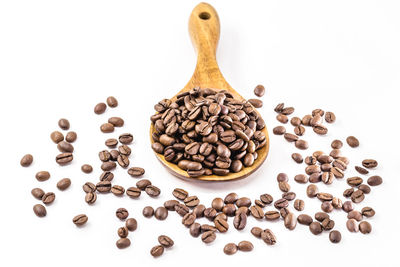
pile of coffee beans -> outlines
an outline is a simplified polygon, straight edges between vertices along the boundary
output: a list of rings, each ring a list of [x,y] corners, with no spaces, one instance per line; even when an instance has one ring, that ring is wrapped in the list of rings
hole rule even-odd
[[[150,118],[154,129],[152,136],[153,143],[152,148],[155,152],[163,155],[165,160],[176,164],[190,176],[194,178],[211,174],[222,176],[234,172],[240,172],[243,168],[252,166],[258,155],[257,150],[265,146],[267,141],[265,134],[261,130],[265,128],[265,123],[254,107],[261,107],[260,101],[248,101],[235,99],[227,90],[219,90],[194,88],[188,92],[180,93],[174,101],[163,99],[154,106],[157,113]]]

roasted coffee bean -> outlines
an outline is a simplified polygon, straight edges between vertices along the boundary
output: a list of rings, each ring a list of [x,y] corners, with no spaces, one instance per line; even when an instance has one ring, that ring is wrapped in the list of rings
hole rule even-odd
[[[57,188],[62,191],[66,190],[71,184],[71,180],[68,178],[64,178],[60,180],[57,184]]]
[[[312,118],[310,121],[310,126],[314,126],[313,127],[321,124],[322,122],[322,116],[319,114],[312,114],[313,117]]]
[[[285,132],[284,137],[288,142],[294,142],[298,140],[299,138],[298,136],[290,133],[286,133]]]
[[[222,219],[221,216],[217,216],[214,221],[215,226],[218,231],[222,233],[228,231],[229,227],[229,225],[226,220]]]
[[[306,167],[305,170],[306,174],[310,175],[314,173],[320,173],[321,171],[320,167],[317,165],[310,165]]]
[[[168,210],[164,207],[158,207],[155,211],[154,215],[156,219],[161,220],[165,220],[168,216]]]
[[[356,137],[352,136],[350,136],[346,138],[346,141],[349,146],[353,148],[358,147],[359,145],[359,141]]]
[[[175,209],[175,204],[176,206],[179,202],[176,200],[168,200],[164,202],[164,206],[166,209],[170,211],[174,211]]]
[[[202,234],[201,238],[204,243],[209,243],[213,242],[216,238],[216,235],[214,231],[207,231]]]
[[[57,144],[62,141],[64,140],[64,136],[61,132],[57,131],[53,131],[55,132],[52,132],[50,136],[52,141]]]
[[[126,248],[130,246],[131,242],[128,238],[119,238],[121,239],[117,240],[116,245],[118,249],[122,249]]]
[[[304,210],[305,202],[303,200],[297,199],[296,199],[294,203],[294,208],[299,211],[303,211]]]
[[[317,196],[317,195],[319,191],[318,187],[316,185],[312,184],[308,186],[306,192],[308,197],[312,198]]]
[[[116,210],[116,214],[117,218],[121,219],[119,220],[124,220],[129,216],[129,212],[124,208],[120,208]]]
[[[277,241],[275,236],[273,232],[269,229],[264,229],[266,230],[262,231],[261,235],[261,239],[266,243],[269,245],[274,245]]]
[[[328,219],[330,218],[329,214],[328,214],[324,212],[319,212],[315,213],[315,219],[320,222],[321,222],[326,219],[328,218]]]
[[[47,213],[46,209],[43,205],[39,204],[37,204],[33,206],[33,210],[36,216],[37,215],[39,217],[45,217]]]
[[[73,156],[72,153],[62,153],[56,156],[56,162],[60,165],[65,165],[69,163],[73,160]]]
[[[323,165],[322,163],[320,167],[322,172],[330,172],[332,168],[332,165],[329,163],[324,163]],[[334,177],[333,173],[332,174]]]
[[[77,137],[77,133],[73,131],[69,131],[71,132],[68,132],[65,138],[65,139],[67,142],[72,143],[76,141]]]
[[[73,152],[74,150],[74,146],[69,143],[65,141],[62,141],[58,143],[57,147],[60,152]]]
[[[152,144],[152,149],[157,153],[162,154],[164,150],[164,146],[160,143],[158,142],[156,142]]]
[[[339,231],[335,230],[334,230],[330,232],[329,237],[330,241],[333,243],[339,243],[341,240],[341,233]]]
[[[296,182],[301,183],[307,183],[308,181],[308,177],[306,175],[302,174],[299,174],[295,176],[294,179]]]
[[[378,162],[376,160],[372,159],[366,159],[362,161],[362,165],[366,168],[374,168],[378,166]]]
[[[118,147],[118,149],[119,153],[123,155],[128,156],[131,154],[131,150],[129,146],[125,145],[122,145]]]
[[[31,165],[33,161],[33,156],[31,154],[27,154],[23,156],[20,161],[20,165],[23,167],[27,167]]]
[[[269,194],[264,194],[260,195],[260,200],[265,204],[271,204],[273,201],[273,197]]]
[[[345,201],[343,204],[342,208],[344,211],[348,213],[349,212],[353,210],[353,205],[351,201]]]
[[[224,206],[224,202],[222,198],[214,198],[211,204],[211,205],[216,211],[220,212]]]
[[[106,171],[102,173],[99,178],[100,181],[112,181],[114,177],[114,174],[113,173],[109,171]]]
[[[340,170],[345,171],[347,168],[347,164],[346,164],[342,161],[338,159],[336,159],[333,163],[332,165],[335,167],[339,168]]]
[[[351,196],[351,200],[355,203],[359,203],[363,201],[365,197],[364,192],[360,190],[357,190],[353,192]]]
[[[125,134],[121,134],[118,139],[120,143],[125,144],[125,145],[129,144],[133,141],[133,137],[132,134],[128,133],[123,133]]]
[[[189,229],[190,234],[194,237],[198,237],[200,235],[201,231],[201,226],[200,224],[195,222],[196,223],[193,223],[190,227],[190,231]]]
[[[92,166],[88,164],[85,164],[81,166],[81,168],[82,172],[87,173],[87,174],[92,172],[93,170]]]
[[[244,213],[240,213],[236,215],[235,215],[233,223],[235,228],[238,230],[240,230],[244,229],[247,223],[247,215]]]
[[[347,179],[347,183],[351,186],[355,187],[360,185],[361,183],[362,185],[363,179],[360,177],[351,177]]]
[[[113,125],[115,126],[113,127],[122,127],[124,124],[124,120],[122,118],[118,117],[112,117],[108,119],[108,123],[112,124]]]
[[[100,130],[104,133],[110,133],[114,131],[114,125],[110,123],[105,123],[100,126]]]
[[[287,229],[292,230],[296,227],[297,222],[297,218],[296,218],[295,214],[294,214],[290,212],[285,216],[284,220],[284,224]]]
[[[180,200],[184,200],[188,195],[188,192],[184,190],[179,188],[175,188],[172,193],[174,197],[175,197]]]
[[[117,161],[119,165],[123,168],[127,168],[128,167],[130,163],[129,158],[125,155],[122,154],[118,156]]]
[[[313,127],[313,131],[318,134],[321,135],[323,135],[327,134],[328,130],[324,125],[317,125]]]
[[[380,176],[374,175],[376,176],[371,176],[367,181],[368,185],[372,186],[376,186],[382,184],[383,180]]]
[[[364,194],[367,194],[371,192],[371,188],[367,185],[366,184],[362,184],[357,188],[362,191],[363,191]]]
[[[288,175],[285,173],[279,173],[277,177],[277,181],[280,182],[287,182],[288,180]]]
[[[286,133],[286,128],[283,126],[277,126],[273,128],[273,134],[278,135],[282,135]]]
[[[111,159],[111,155],[109,151],[105,150],[101,151],[98,154],[99,158],[101,161],[106,162],[110,160]]]
[[[196,206],[200,203],[200,200],[196,197],[198,196],[190,196],[184,199],[184,201],[185,205],[190,208],[194,208]]]
[[[150,254],[154,257],[158,257],[162,255],[164,252],[164,247],[161,245],[156,245],[158,246],[154,246],[150,251]]]
[[[285,107],[287,108],[283,108],[281,112],[281,113],[285,115],[289,115],[293,113],[295,109],[292,107]]]
[[[125,227],[122,227],[118,228],[118,229],[117,233],[120,238],[126,238],[128,236],[129,232],[127,228]]]
[[[296,126],[294,129],[294,133],[298,136],[303,136],[305,132],[305,128],[303,126],[299,125],[300,126]]]
[[[313,221],[312,217],[306,214],[300,214],[297,218],[298,223],[305,225],[310,225]]]
[[[283,199],[280,199],[274,202],[274,204],[275,208],[279,209],[288,207],[289,204],[287,200],[282,198]]]
[[[262,100],[256,99],[249,99],[248,102],[252,104],[255,108],[260,108],[264,105],[263,104]]]
[[[151,206],[147,206],[143,208],[142,213],[144,217],[149,218],[153,216],[154,214],[154,210]]]
[[[311,183],[317,183],[321,181],[321,176],[323,176],[319,173],[313,173],[309,176],[308,181]]]
[[[249,198],[245,197],[240,197],[242,198],[237,199],[236,203],[235,201],[237,207],[250,207],[251,205],[251,200]]]
[[[96,104],[96,106],[94,108],[94,113],[97,114],[103,114],[105,111],[107,107],[106,104],[101,102],[101,103]]]
[[[351,232],[357,232],[359,231],[359,227],[357,221],[354,219],[349,219],[346,223],[346,225],[347,229]]]
[[[332,112],[328,112],[330,111],[326,112],[325,117],[325,121],[328,123],[332,123],[336,121],[336,117],[334,113]]]
[[[362,216],[361,212],[354,210],[353,210],[349,212],[347,216],[348,219],[355,219],[357,221],[361,221],[363,217],[363,214]]]
[[[53,192],[47,192],[49,193],[45,193],[42,197],[42,202],[47,205],[48,205],[54,202],[56,196],[55,195]]]
[[[251,232],[255,237],[260,238],[261,238],[261,234],[263,231],[261,228],[257,227],[253,227],[251,230]]]
[[[106,100],[108,106],[112,108],[114,108],[118,106],[118,102],[116,98],[113,96],[109,96]]]
[[[235,173],[239,172],[243,169],[243,165],[241,161],[239,160],[233,160],[231,166],[230,165],[230,170]]]
[[[309,146],[307,141],[303,140],[300,139],[300,140],[295,141],[295,144],[296,148],[303,150],[309,149],[308,148]]]
[[[48,180],[50,177],[50,173],[47,171],[40,171],[38,172],[37,172],[35,176],[38,181],[42,182]]]
[[[235,216],[236,215],[240,213],[243,213],[247,215],[251,214],[250,213],[250,211],[248,207],[244,206],[241,206],[243,207],[239,207],[235,212]]]
[[[159,188],[153,185],[150,185],[145,188],[145,192],[151,197],[156,197],[160,195],[161,191]]]
[[[296,197],[296,193],[292,192],[286,192],[282,194],[282,198],[287,199],[285,200],[291,201],[295,199]]]
[[[175,210],[179,215],[183,217],[185,214],[189,213],[189,208],[186,206],[180,203],[179,203],[175,205]]]
[[[85,223],[89,220],[88,219],[87,215],[83,214],[78,214],[80,215],[76,215],[73,219],[73,223],[78,226],[83,226],[81,225],[87,224]]]
[[[337,140],[332,141],[331,146],[333,149],[338,149],[342,148],[343,144],[343,142],[339,140],[335,139]]]
[[[329,213],[333,211],[333,207],[332,203],[328,201],[324,201],[321,205],[321,210],[323,210],[325,212]]]
[[[133,187],[129,187],[128,189],[127,187],[126,193],[129,197],[134,198],[139,198],[141,194],[141,190],[139,188]]]
[[[373,217],[375,214],[375,212],[373,208],[369,207],[364,207],[363,209],[362,207],[361,213],[363,216],[368,217]]]
[[[215,228],[216,227],[208,224],[202,224],[201,227],[201,231],[204,232],[211,231],[215,232],[218,230]]]
[[[204,211],[204,217],[208,218],[210,220],[214,220],[215,216],[216,218],[217,212],[214,208],[210,207],[211,208],[206,208]]]
[[[265,220],[271,221],[276,220],[280,218],[280,213],[277,211],[267,211],[264,216],[267,219]]]
[[[107,162],[103,162],[101,166],[101,169],[104,171],[110,171],[115,169],[116,167],[116,163],[114,162],[109,161]]]
[[[133,177],[138,177],[142,176],[145,172],[145,170],[143,168],[139,167],[132,167],[128,169],[128,174]]]
[[[37,199],[41,200],[42,198],[45,193],[42,189],[38,188],[35,188],[31,190],[31,194]]]
[[[313,117],[310,115],[305,115],[302,119],[302,124],[306,126],[310,126],[310,122]]]
[[[364,168],[359,166],[355,166],[355,170],[361,174],[365,175],[369,173],[369,172],[368,170]]]
[[[158,237],[158,241],[163,247],[168,248],[172,247],[174,245],[174,241],[169,237],[165,235],[161,235]]]
[[[321,234],[322,232],[322,227],[320,223],[318,222],[312,222],[309,226],[310,231],[315,235]]]
[[[204,217],[204,212],[206,208],[203,204],[199,204],[201,205],[197,205],[193,210],[193,212],[196,216],[196,218],[199,218]]]
[[[344,172],[337,167],[334,167],[330,169],[330,171],[335,177],[336,178],[343,178],[344,176]]]
[[[238,243],[238,249],[241,251],[247,252],[252,251],[254,247],[252,243],[249,241],[242,241]]]
[[[68,120],[64,118],[63,118],[59,120],[58,123],[59,127],[64,130],[68,130],[70,128],[70,124]]]
[[[332,220],[328,218],[324,219],[321,223],[321,227],[322,225],[323,230],[328,231],[333,229],[335,225],[335,222]]]
[[[283,192],[288,192],[290,189],[291,188],[289,184],[287,183],[289,182],[280,182],[278,183],[279,189]]]
[[[327,193],[319,192],[321,193],[317,193],[317,198],[322,201],[330,201],[334,198],[333,197],[331,194]]]
[[[299,164],[303,162],[303,158],[301,154],[297,153],[293,153],[291,156],[293,160],[297,163],[299,163]]]
[[[102,193],[106,193],[110,192],[111,188],[111,184],[110,181],[102,181],[98,183],[97,182],[96,188],[98,192]]]
[[[118,140],[114,138],[110,138],[105,141],[105,145],[110,148],[115,148],[117,146],[118,142]]]
[[[96,202],[97,198],[97,194],[94,192],[88,192],[85,197],[85,202],[90,205],[90,204],[94,204]]]
[[[330,163],[334,161],[332,160],[334,160],[332,156],[324,154],[321,155],[318,155],[320,156],[316,157],[319,163],[320,162],[321,164],[326,163]]]
[[[125,192],[125,189],[121,186],[117,185],[113,185],[115,186],[112,186],[111,191],[114,195],[118,196],[122,196]]]
[[[342,209],[343,204],[341,199],[337,198],[338,197],[333,197],[332,202],[332,206],[336,209]]]
[[[368,234],[372,231],[372,227],[370,223],[366,221],[362,221],[361,223],[360,221],[359,228],[360,232],[364,234]]]
[[[251,206],[250,208],[250,212],[253,217],[257,219],[262,219],[264,217],[264,213],[261,207],[257,206]]]
[[[140,189],[141,190],[145,190],[147,186],[151,185],[152,184],[151,181],[150,181],[147,179],[143,179],[139,180],[136,184],[136,187]]]
[[[284,103],[279,103],[274,109],[274,111],[278,113],[282,112],[282,111],[284,107]]]
[[[286,124],[288,121],[288,117],[286,115],[282,114],[278,114],[276,117],[277,120],[282,123]]]
[[[297,126],[301,125],[301,119],[298,117],[293,117],[290,121],[291,124],[296,127]]]
[[[262,97],[265,93],[265,89],[263,85],[257,85],[254,90],[254,94],[259,97]]]
[[[91,192],[95,192],[96,190],[96,185],[94,185],[94,184],[90,182],[86,182],[82,187],[84,192],[87,193]]]

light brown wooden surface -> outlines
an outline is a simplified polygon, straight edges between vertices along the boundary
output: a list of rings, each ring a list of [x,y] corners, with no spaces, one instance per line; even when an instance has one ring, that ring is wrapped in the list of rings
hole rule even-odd
[[[220,24],[218,14],[212,6],[206,3],[201,3],[193,9],[189,19],[189,33],[193,44],[197,53],[197,64],[193,75],[191,79],[183,89],[176,94],[183,92],[188,91],[195,87],[219,89],[226,89],[237,99],[245,99],[230,86],[224,78],[218,66],[216,59],[216,52],[220,34]],[[269,149],[269,138],[266,126],[262,131],[264,132],[267,142],[265,146],[257,151],[258,157],[252,166],[244,168],[239,173],[230,173],[225,176],[209,175],[211,176],[203,176],[196,178],[192,178],[183,170],[176,165],[165,160],[163,155],[155,153],[160,162],[167,168],[169,172],[178,177],[191,180],[214,181],[226,181],[243,178],[248,176],[260,167],[267,157]],[[151,144],[153,142],[151,135],[154,130],[151,124],[150,131]],[[176,101],[176,95],[170,99]]]

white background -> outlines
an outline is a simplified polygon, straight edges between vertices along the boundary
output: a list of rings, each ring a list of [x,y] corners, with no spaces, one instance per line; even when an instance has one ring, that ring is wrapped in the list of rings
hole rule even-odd
[[[213,264],[279,264],[303,266],[323,262],[324,266],[359,264],[363,266],[399,266],[398,259],[399,220],[398,199],[400,180],[397,168],[399,161],[398,91],[400,86],[400,22],[399,1],[211,1],[219,13],[221,24],[221,37],[217,56],[222,72],[229,83],[246,98],[253,97],[253,88],[260,83],[265,85],[264,107],[260,110],[270,131],[278,124],[273,109],[277,103],[283,102],[296,108],[295,116],[302,116],[317,108],[334,111],[338,118],[325,137],[316,136],[309,128],[304,138],[310,142],[310,148],[303,155],[307,155],[318,149],[329,152],[330,142],[336,138],[343,140],[349,135],[357,135],[362,145],[353,150],[345,145],[342,152],[352,160],[345,176],[355,175],[354,166],[366,158],[376,158],[380,165],[371,173],[381,175],[385,183],[374,189],[356,209],[369,205],[375,208],[377,215],[369,220],[374,228],[370,235],[348,233],[345,227],[345,213],[336,211],[331,214],[343,236],[341,244],[330,244],[327,232],[314,237],[305,226],[299,225],[292,231],[285,229],[282,222],[273,223],[249,218],[247,227],[240,233],[232,227],[226,234],[218,234],[215,242],[205,246],[199,238],[192,238],[176,213],[171,213],[164,222],[145,218],[140,214],[145,205],[159,206],[171,196],[173,188],[182,186],[208,206],[214,196],[223,197],[231,191],[254,199],[263,193],[271,193],[276,200],[280,196],[275,177],[280,172],[288,172],[293,190],[306,202],[305,212],[312,215],[319,210],[320,201],[305,196],[306,185],[295,184],[293,176],[303,172],[304,166],[295,164],[289,155],[297,150],[280,136],[271,135],[271,150],[267,160],[260,170],[247,179],[226,183],[188,183],[172,176],[159,164],[150,148],[148,129],[153,105],[159,100],[172,96],[186,84],[194,69],[196,57],[188,36],[187,25],[189,14],[198,1],[0,1],[0,59],[1,173],[0,266],[92,266],[134,265],[139,266],[186,264],[197,266]],[[97,152],[103,149],[105,138],[118,136],[121,132],[131,132],[135,137],[131,159],[132,166],[143,166],[146,170],[145,176],[162,189],[160,197],[152,200],[145,193],[137,200],[101,194],[93,208],[86,205],[81,187],[85,181],[97,181],[100,173]],[[61,117],[67,117],[78,134],[74,163],[66,167],[58,167],[54,160],[57,150],[49,137]],[[122,224],[114,215],[118,207],[125,207],[138,221],[138,230],[130,234],[132,245],[123,251],[116,248],[117,230]],[[37,218],[32,211],[32,206],[39,202],[30,195],[31,188],[39,186],[58,195],[55,203],[47,208],[47,218]],[[161,258],[153,259],[149,253],[159,234],[167,234],[175,240],[175,247],[167,250]],[[256,246],[253,252],[226,256],[222,251],[225,243],[249,240]],[[255,225],[273,230],[279,240],[275,246],[269,246],[250,235],[250,229]],[[99,126],[111,116],[122,116],[126,126],[107,136],[99,131]],[[100,116],[93,114],[93,106],[110,95],[117,96],[120,105]],[[129,177],[123,169],[117,169],[114,182],[127,188],[135,184],[137,179]],[[329,186],[319,185],[320,189],[339,196],[347,186],[344,179]],[[73,215],[86,212],[90,220],[84,228],[77,228],[71,222]],[[31,152],[35,158],[34,165],[25,169],[19,166],[20,156]],[[59,192],[55,182],[64,177],[70,177],[73,184],[66,192]],[[33,177],[38,170],[49,170],[52,176],[50,180],[40,183]],[[83,174],[79,167],[85,163],[93,164],[95,171],[91,174]]]

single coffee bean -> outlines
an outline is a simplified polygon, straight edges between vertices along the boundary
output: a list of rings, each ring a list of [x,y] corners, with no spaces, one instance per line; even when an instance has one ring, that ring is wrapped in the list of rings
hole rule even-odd
[[[245,227],[247,223],[247,215],[244,213],[240,213],[236,215],[235,215],[233,223],[235,228],[238,230],[243,230]]]
[[[364,192],[360,190],[357,190],[353,192],[351,196],[351,200],[355,203],[359,203],[363,201],[365,197]]]
[[[317,193],[317,198],[322,201],[330,201],[334,198],[333,197],[331,194],[327,193],[319,192],[321,193]]]
[[[276,220],[280,218],[280,215],[278,211],[267,211],[264,215],[264,218],[265,216],[266,220],[271,221]]]
[[[288,142],[294,142],[298,140],[299,138],[298,136],[290,133],[286,133],[285,132],[284,137]]]
[[[94,192],[88,192],[85,197],[85,202],[90,205],[95,203],[97,199],[97,194]]]
[[[129,232],[127,228],[125,227],[120,227],[117,232],[119,237],[122,238],[126,238],[128,236]]]
[[[288,182],[279,182],[278,184],[279,188],[282,192],[286,192],[290,191],[290,186]]]
[[[115,148],[117,146],[118,142],[118,140],[114,138],[110,138],[105,141],[105,145],[110,148]]]
[[[258,99],[249,99],[248,102],[252,104],[255,108],[261,108],[263,105],[263,101]]]
[[[273,197],[269,194],[264,194],[260,195],[260,200],[265,204],[271,204],[273,201]]]
[[[100,181],[110,181],[111,183],[112,179],[113,181],[114,175],[113,173],[109,171],[106,171],[102,173],[99,178]]]
[[[110,181],[102,181],[98,183],[97,182],[96,188],[98,192],[102,193],[106,193],[110,192],[111,188],[111,184]]]
[[[33,210],[36,216],[37,215],[39,217],[45,217],[47,213],[46,209],[43,205],[39,204],[37,204],[33,206]]]
[[[289,212],[285,217],[284,220],[284,224],[287,229],[292,230],[296,227],[297,222],[297,218],[296,217],[293,213]]]
[[[53,192],[47,192],[49,193],[45,193],[42,197],[42,202],[47,205],[48,205],[54,202],[56,196],[55,195]]]
[[[351,186],[355,187],[360,185],[361,183],[362,185],[363,179],[360,177],[351,177],[347,179],[347,183]]]
[[[124,208],[120,208],[116,210],[116,214],[117,218],[121,219],[119,220],[124,220],[129,216],[129,212]]]
[[[319,191],[318,187],[316,185],[312,184],[308,186],[306,192],[308,197],[312,198],[317,196],[317,195]]]
[[[229,228],[229,225],[226,219],[222,216],[220,216],[225,214],[222,214],[220,215],[219,215],[215,218],[214,223],[217,230],[222,233],[227,232]],[[187,216],[186,214],[185,216]]]
[[[145,170],[143,168],[139,167],[132,167],[128,169],[128,174],[133,177],[138,177],[142,176],[145,172]]]
[[[282,135],[286,133],[286,130],[284,126],[277,126],[273,128],[273,134],[278,135]]]
[[[145,192],[151,197],[156,197],[160,195],[161,191],[159,188],[153,185],[149,185],[145,188]]]
[[[363,217],[363,214],[362,216],[361,212],[354,210],[353,210],[349,212],[347,216],[348,219],[355,219],[357,221],[361,221]]]
[[[114,162],[109,161],[107,162],[103,162],[101,166],[101,169],[106,172],[107,171],[111,171],[115,169],[116,167],[116,163]]]
[[[261,233],[264,231],[259,227],[253,227],[251,230],[251,232],[255,237],[260,238],[261,238]]]
[[[290,121],[291,124],[296,127],[296,126],[300,126],[301,124],[301,119],[298,117],[293,117]]]
[[[115,126],[113,127],[122,127],[124,124],[124,120],[122,118],[118,117],[112,117],[108,119],[108,123],[112,123],[111,124]]]
[[[109,151],[105,150],[101,151],[98,154],[99,158],[102,162],[106,162],[110,160],[111,159],[111,155]]]
[[[196,215],[192,212],[193,213],[188,213],[183,216],[182,220],[182,224],[186,226],[186,227],[190,227],[195,221],[196,219]]]
[[[242,197],[238,199],[235,203],[237,207],[250,207],[251,205],[251,200],[249,198],[245,197]]]
[[[335,230],[331,231],[329,234],[329,238],[332,243],[339,243],[341,240],[341,233],[339,231]]]
[[[60,180],[57,184],[58,185],[56,185],[59,190],[63,191],[67,189],[71,184],[71,180],[68,178],[64,178]]]
[[[37,199],[41,200],[42,198],[45,193],[42,189],[38,188],[35,188],[31,190],[31,194]]]
[[[156,219],[161,220],[165,220],[168,216],[168,210],[164,207],[158,207],[155,211],[154,215]]]
[[[300,139],[300,140],[295,141],[295,144],[296,148],[303,150],[309,149],[308,148],[309,146],[307,141],[303,140]]]
[[[351,232],[357,232],[359,231],[359,227],[357,221],[354,219],[349,219],[346,223],[346,225],[347,229]]]
[[[248,252],[253,250],[254,246],[253,245],[250,241],[242,241],[238,243],[238,246],[237,246],[240,251]]]
[[[103,114],[105,111],[107,107],[105,103],[98,103],[94,108],[94,113],[100,115],[98,114]]]
[[[125,192],[125,189],[121,186],[117,185],[113,185],[115,186],[112,186],[111,191],[114,195],[118,196],[122,196]]]
[[[237,245],[233,243],[229,243],[225,245],[223,250],[226,255],[232,255],[236,253],[238,249]]]
[[[285,200],[291,201],[295,199],[296,197],[296,193],[292,192],[286,192],[282,194],[282,198],[287,199]]]
[[[302,124],[306,126],[310,126],[310,122],[313,117],[312,115],[305,115],[302,119]]]
[[[356,137],[352,136],[350,136],[346,138],[346,141],[349,146],[353,148],[358,147],[359,145],[359,141]]]
[[[300,199],[296,199],[294,203],[294,208],[299,211],[303,211],[304,209],[305,203],[304,201]]]
[[[337,167],[333,167],[330,171],[331,171],[333,175],[337,178],[343,178],[344,176],[344,172]]]
[[[343,204],[342,209],[346,212],[348,213],[349,212],[353,210],[353,208],[354,210],[353,205],[351,201],[345,201]]]
[[[283,199],[280,199],[274,202],[274,204],[275,208],[279,209],[288,207],[289,204],[287,200],[282,198]]]
[[[285,115],[289,115],[293,113],[295,109],[292,107],[285,107],[287,108],[283,108],[281,112],[281,113]]]
[[[57,147],[60,152],[73,152],[74,150],[74,146],[69,143],[65,141],[62,141],[58,143]]]
[[[325,121],[328,123],[332,123],[336,121],[336,117],[334,113],[332,112],[328,112],[330,111],[326,112],[325,117]]]
[[[190,231],[189,229],[190,234],[194,237],[198,237],[200,235],[201,231],[201,226],[200,224],[195,222],[196,223],[193,223],[190,227]]]
[[[333,207],[332,203],[328,201],[324,201],[321,205],[321,210],[323,210],[325,212],[329,213],[333,211]]]
[[[355,166],[355,170],[361,174],[365,175],[369,173],[369,172],[368,170],[364,168],[359,166]]]
[[[313,131],[318,134],[321,135],[326,135],[328,131],[328,129],[323,125],[317,125],[313,127]]]
[[[206,208],[203,204],[200,204],[196,206],[193,210],[193,212],[196,216],[196,218],[199,218],[204,217],[204,212]],[[176,205],[179,204],[178,201],[174,200],[170,200],[172,201],[176,201]]]
[[[295,176],[294,179],[296,182],[301,183],[303,184],[308,182],[308,177],[306,175],[302,174],[299,174]]]
[[[360,232],[364,234],[368,234],[372,231],[372,227],[370,223],[366,221],[362,221],[361,223],[360,221],[359,228]]]
[[[217,212],[214,208],[210,207],[211,208],[206,208],[204,211],[204,217],[205,217],[210,220],[214,220],[215,216],[216,218]]]
[[[117,240],[116,245],[118,249],[122,249],[126,248],[130,246],[131,242],[128,238],[119,238],[121,239]]]
[[[277,181],[280,182],[287,182],[288,180],[288,175],[285,173],[279,173],[277,177]]]
[[[83,214],[78,214],[80,215],[76,215],[73,219],[73,223],[77,226],[81,226],[85,224],[88,220],[88,219],[87,215]]]
[[[112,108],[114,108],[118,106],[118,102],[116,98],[113,96],[109,96],[106,100],[108,106]]]
[[[306,167],[305,170],[306,174],[310,175],[314,173],[320,173],[321,171],[320,167],[317,165],[310,165]]]
[[[317,212],[315,215],[315,219],[320,222],[321,222],[326,219],[328,218],[328,219],[330,218],[329,214],[328,214],[324,212]]]
[[[141,194],[141,190],[139,188],[133,187],[129,187],[126,191],[126,193],[129,197],[134,198],[139,198]]]
[[[282,123],[285,124],[288,122],[288,117],[286,115],[282,114],[278,114],[276,117],[277,120]]]
[[[100,126],[100,130],[104,133],[112,133],[114,130],[114,125],[110,123],[105,123]]]
[[[57,144],[62,141],[64,140],[64,136],[61,132],[57,131],[53,131],[55,132],[52,132],[50,136],[52,141]]]
[[[70,128],[70,124],[68,120],[63,118],[59,120],[58,123],[59,127],[64,130],[68,130]]]
[[[77,133],[73,131],[69,131],[71,132],[68,132],[65,138],[65,139],[67,142],[72,143],[76,141],[77,137]]]
[[[132,134],[128,133],[123,133],[125,134],[121,134],[119,137],[119,142],[126,145],[131,143],[133,141],[133,137]]]
[[[145,208],[144,206],[142,213],[144,217],[149,218],[153,216],[154,214],[154,209],[150,206],[146,206]]]
[[[217,231],[216,227],[208,224],[202,224],[201,227],[201,231],[204,232],[210,231],[215,232]]]
[[[184,201],[185,205],[190,208],[193,208],[198,205],[200,201],[197,197],[198,196],[190,196],[184,199]]]
[[[362,207],[361,213],[363,216],[368,217],[373,217],[375,214],[375,210],[373,208],[369,207],[364,207],[363,209]]]
[[[316,183],[321,182],[322,178],[321,180],[322,175],[319,173],[313,173],[309,176],[308,181],[311,183]]]
[[[376,160],[372,159],[366,159],[362,161],[362,164],[364,167],[369,169],[370,168],[374,168],[378,166],[378,162]]]
[[[299,163],[299,164],[303,162],[303,158],[301,154],[297,153],[293,153],[291,156],[293,160],[297,163]]]
[[[88,164],[85,164],[81,166],[81,168],[82,172],[87,173],[87,174],[92,172],[93,171],[93,167],[92,166]]]
[[[169,237],[165,235],[161,235],[158,237],[158,241],[163,247],[168,248],[172,247],[174,245],[174,241]]]
[[[321,234],[322,232],[322,227],[320,223],[318,222],[312,222],[309,226],[310,232],[315,235]]]
[[[94,184],[90,182],[86,182],[82,187],[84,192],[87,193],[91,192],[95,192],[96,190],[96,185],[94,185]]]
[[[368,185],[372,186],[376,186],[382,184],[383,180],[380,176],[374,175],[375,176],[371,176],[370,179],[369,177],[367,181]]]
[[[147,179],[143,179],[139,180],[136,184],[136,187],[140,189],[141,190],[145,190],[146,188],[147,187],[152,184],[151,181],[150,181]]]
[[[216,211],[220,212],[224,206],[224,200],[221,198],[214,198],[211,205],[215,210],[216,208]]]
[[[188,195],[188,192],[184,190],[179,188],[175,188],[173,192],[172,191],[173,196],[180,200],[184,200]]]
[[[332,202],[332,206],[336,209],[342,209],[343,204],[342,200],[336,197],[333,197]]]
[[[175,210],[179,215],[183,217],[185,214],[189,213],[189,208],[183,204],[179,203],[176,205],[175,206]]]
[[[331,146],[333,149],[338,149],[342,148],[343,144],[343,142],[339,140],[335,139],[337,140],[332,141]]]
[[[297,218],[298,223],[305,225],[310,225],[313,221],[312,217],[306,214],[300,214]]]
[[[367,194],[371,192],[371,188],[367,185],[366,184],[362,184],[357,188],[362,191],[363,191],[364,194]]]
[[[282,112],[282,111],[284,107],[284,103],[279,103],[274,109],[274,111],[278,113]]]
[[[27,167],[31,165],[33,161],[33,156],[31,154],[27,154],[23,156],[20,161],[20,165],[23,167]]]
[[[66,153],[62,153],[56,156],[56,162],[60,165],[65,165],[69,163],[73,160],[73,156],[72,153],[68,153],[70,152]]]
[[[216,238],[216,235],[214,231],[207,231],[202,234],[201,238],[203,242],[208,244],[209,243],[213,242]]]
[[[262,97],[265,93],[265,87],[262,85],[257,85],[254,90],[254,94],[259,97]]]
[[[47,171],[39,171],[35,176],[38,181],[42,182],[48,180],[50,177],[50,173]]]
[[[251,206],[250,208],[250,212],[253,217],[257,219],[262,219],[264,217],[264,213],[261,207],[257,206]]]
[[[117,157],[117,161],[119,165],[123,168],[127,168],[128,167],[130,163],[129,158],[125,155],[121,154]]]
[[[266,243],[269,245],[273,245],[276,244],[277,241],[275,236],[273,232],[269,229],[264,229],[266,230],[262,231],[261,235],[261,239]]]
[[[328,218],[326,219],[324,219],[321,223],[321,227],[322,225],[323,230],[328,231],[334,228],[335,224],[336,223],[332,220]]]
[[[299,125],[300,126],[296,126],[294,129],[294,133],[298,136],[303,136],[305,132],[305,128],[303,126]]]

